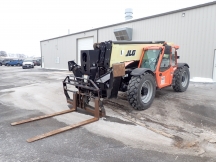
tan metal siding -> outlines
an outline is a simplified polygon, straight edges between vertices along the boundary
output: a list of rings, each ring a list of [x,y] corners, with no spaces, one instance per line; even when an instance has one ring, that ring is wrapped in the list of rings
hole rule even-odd
[[[113,31],[114,29],[124,27],[133,27],[133,40],[159,40],[172,41],[180,46],[179,53],[180,57],[179,62],[186,62],[190,65],[191,77],[199,77],[212,78],[213,62],[214,49],[216,49],[216,14],[216,5],[213,5],[186,11],[184,12],[186,17],[182,17],[182,12],[172,14],[154,18],[139,21],[106,28],[99,29],[98,34],[99,42],[103,41],[112,40],[116,40]]]

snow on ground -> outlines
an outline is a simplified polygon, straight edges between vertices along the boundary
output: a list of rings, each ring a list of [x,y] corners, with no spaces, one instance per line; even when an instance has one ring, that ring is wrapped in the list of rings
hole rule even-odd
[[[216,81],[213,81],[213,79],[209,78],[193,77],[193,78],[189,80],[192,82],[196,82],[209,83],[215,83]]]

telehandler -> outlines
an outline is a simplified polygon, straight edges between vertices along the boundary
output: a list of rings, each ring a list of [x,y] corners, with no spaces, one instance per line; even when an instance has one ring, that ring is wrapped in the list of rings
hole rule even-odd
[[[81,51],[81,66],[77,65],[74,61],[68,61],[69,71],[73,72],[78,81],[78,85],[75,85],[81,93],[87,93],[94,97],[105,98],[116,98],[118,95],[118,91],[127,92],[128,101],[133,108],[137,110],[144,110],[150,107],[155,97],[156,89],[161,89],[165,87],[172,86],[175,92],[182,92],[186,90],[189,84],[190,75],[189,70],[189,65],[186,63],[177,63],[178,56],[176,52],[180,47],[172,43],[166,43],[165,41],[147,42],[108,41],[97,44],[94,44],[94,50],[85,50]],[[89,87],[95,87],[99,90],[96,94],[94,90],[89,90],[80,85],[86,84],[87,83]],[[63,83],[65,87],[69,80],[70,82],[70,76]],[[66,87],[64,88],[67,99],[69,100]],[[88,101],[87,97],[85,101],[86,103]]]
[[[165,41],[149,41],[145,42],[141,41],[107,41],[93,44],[93,50],[82,50],[80,54],[81,65],[76,64],[74,61],[68,61],[68,69],[74,73],[63,80],[63,88],[67,103],[73,105],[71,109],[51,114],[28,119],[17,122],[11,123],[11,125],[16,125],[59,115],[75,111],[82,109],[94,115],[94,118],[72,125],[49,132],[27,140],[29,143],[43,138],[69,130],[77,127],[97,121],[101,117],[106,115],[101,99],[104,98],[109,99],[118,97],[118,91],[126,92],[128,101],[135,110],[144,110],[150,107],[155,97],[156,90],[171,86],[175,92],[183,92],[187,90],[190,78],[189,65],[186,63],[178,63],[177,61],[179,57],[177,53],[179,46],[172,43],[168,43]],[[91,106],[90,101],[94,99],[95,106]],[[70,98],[69,92],[73,92],[73,99]],[[73,86],[72,90],[68,87],[72,85]],[[77,90],[73,90],[75,86]]]

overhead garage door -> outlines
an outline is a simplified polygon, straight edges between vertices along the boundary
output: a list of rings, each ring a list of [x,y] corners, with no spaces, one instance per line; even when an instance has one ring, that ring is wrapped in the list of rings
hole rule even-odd
[[[87,37],[89,38],[84,38],[78,39],[78,56],[77,54],[78,58],[77,61],[78,59],[78,65],[81,65],[80,56],[81,49],[82,50],[92,50],[93,48],[93,37]]]

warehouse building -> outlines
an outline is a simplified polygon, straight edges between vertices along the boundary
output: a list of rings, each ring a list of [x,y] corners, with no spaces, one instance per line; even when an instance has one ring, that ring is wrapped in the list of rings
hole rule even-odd
[[[196,77],[209,78],[216,81],[216,8],[216,1],[213,2],[191,7],[143,18],[137,19],[133,19],[120,23],[71,34],[59,37],[44,40],[40,42],[41,47],[42,67],[49,69],[68,69],[68,60],[74,60],[80,65],[80,58],[79,56],[80,50],[93,49],[93,43],[111,40],[116,41],[116,40],[139,41],[152,41],[163,40],[175,43],[180,46],[178,53],[180,56],[179,62],[186,62],[190,65],[191,78]]]

